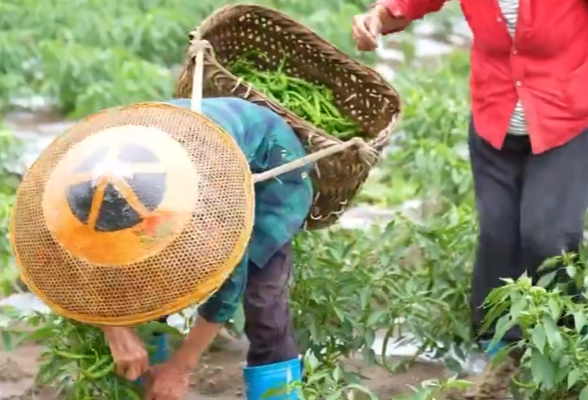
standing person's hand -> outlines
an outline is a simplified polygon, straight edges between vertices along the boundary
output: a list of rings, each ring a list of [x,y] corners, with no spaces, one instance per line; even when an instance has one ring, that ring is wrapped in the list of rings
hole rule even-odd
[[[165,363],[155,366],[149,370],[146,393],[143,400],[180,400],[184,399],[189,385],[190,375],[190,371],[176,363],[172,360]]]
[[[149,370],[149,363],[148,354],[142,342],[132,328],[120,327],[101,327],[102,330],[108,343],[114,360],[116,373],[121,376],[131,381],[135,380]]]
[[[358,49],[362,51],[372,51],[376,49],[377,45],[377,38],[383,33],[400,30],[408,26],[409,22],[403,18],[394,18],[383,5],[376,5],[369,11],[364,14],[355,16],[352,21],[352,34],[357,44]]]

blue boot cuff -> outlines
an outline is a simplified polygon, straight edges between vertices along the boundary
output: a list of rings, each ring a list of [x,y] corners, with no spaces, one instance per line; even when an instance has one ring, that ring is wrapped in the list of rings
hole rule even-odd
[[[155,335],[149,340],[148,345],[154,347],[153,352],[150,357],[150,365],[160,364],[165,362],[169,359],[168,344],[167,335],[163,334]]]
[[[301,400],[300,387],[291,387],[292,384],[301,382],[302,370],[302,364],[300,358],[290,360],[273,364],[244,368],[244,380],[246,388],[246,400]]]
[[[491,341],[482,341],[481,343],[483,351],[491,357],[492,357],[496,356],[498,352],[504,348],[507,344],[504,342],[500,341],[494,345],[492,347],[491,345]]]

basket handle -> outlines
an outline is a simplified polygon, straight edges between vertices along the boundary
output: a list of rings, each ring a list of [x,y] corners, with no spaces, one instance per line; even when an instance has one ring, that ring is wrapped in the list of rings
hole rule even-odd
[[[313,153],[268,171],[253,175],[253,183],[261,182],[275,178],[280,175],[287,173],[311,163],[318,161],[324,158],[343,151],[353,146],[358,148],[360,159],[365,161],[369,164],[375,163],[379,157],[376,150],[367,145],[363,139],[356,137],[347,141]],[[191,110],[195,112],[201,113],[202,108],[203,88],[204,56],[205,51],[212,48],[209,42],[198,38],[195,34],[191,44],[191,50],[195,56],[195,65],[193,79],[191,106]]]
[[[261,182],[275,178],[280,175],[287,173],[311,163],[318,161],[324,158],[343,151],[353,146],[357,146],[359,151],[370,153],[368,157],[377,160],[378,155],[377,155],[376,151],[366,144],[364,140],[358,137],[355,137],[347,141],[313,153],[275,168],[264,172],[253,175],[253,182],[256,183]]]
[[[211,49],[212,47],[208,41],[194,38],[191,43],[191,50],[195,55],[195,65],[193,77],[192,93],[191,106],[191,110],[200,114],[202,109],[203,87],[204,63],[204,53],[207,49]]]

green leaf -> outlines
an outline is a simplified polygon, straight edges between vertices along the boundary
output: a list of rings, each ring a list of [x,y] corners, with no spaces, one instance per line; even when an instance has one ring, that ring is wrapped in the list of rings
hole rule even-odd
[[[579,400],[588,400],[588,386],[585,386],[582,390],[579,395]]]
[[[54,332],[54,328],[51,326],[46,326],[39,328],[25,335],[24,339],[28,341],[42,341],[47,339],[51,337],[55,334]]]
[[[513,319],[517,319],[521,313],[522,312],[527,308],[527,302],[525,298],[526,297],[520,297],[518,300],[513,303],[510,309],[511,318]]]
[[[457,379],[449,383],[448,384],[449,388],[455,388],[461,390],[467,389],[468,388],[472,386],[472,381]]]
[[[375,341],[376,336],[376,332],[372,330],[367,330],[369,331],[365,332],[365,337],[364,342],[366,346],[371,348],[373,345]]]
[[[311,353],[307,355],[304,358],[306,369],[310,372],[314,371],[318,368],[319,364],[319,360],[317,358],[314,354]]]
[[[559,302],[554,298],[553,297],[548,300],[548,305],[551,313],[551,317],[555,320],[559,320],[561,313],[561,306]]]
[[[151,335],[155,333],[166,334],[177,336],[181,336],[181,333],[175,328],[171,326],[166,323],[156,321],[152,321],[145,324],[141,327],[145,334]]]
[[[573,314],[573,315],[576,332],[580,333],[587,324],[588,322],[584,311],[578,311]]]
[[[495,346],[504,336],[507,331],[514,326],[515,322],[511,318],[509,314],[503,316],[498,320],[496,324],[495,333],[492,339],[490,346]]]
[[[372,313],[368,318],[366,324],[369,327],[373,326],[385,320],[385,318],[384,318],[388,311],[387,309],[382,309],[384,310],[379,310]]]
[[[344,397],[341,389],[339,389],[332,393],[327,396],[325,400],[339,400],[343,398]]]
[[[367,309],[369,302],[372,289],[368,286],[366,286],[361,290],[360,295],[360,306],[362,310],[363,310]]]
[[[569,375],[571,367],[564,365],[563,367],[561,361],[558,368],[556,363],[555,362],[556,368],[555,367],[556,374],[554,378],[554,384],[556,385],[560,385],[566,382],[567,378]]]
[[[548,342],[553,349],[559,349],[563,344],[563,340],[559,329],[552,318],[548,316],[544,316],[542,319],[543,326]]]
[[[540,385],[543,389],[548,389],[552,388],[554,384],[555,366],[551,362],[549,358],[543,354],[537,351],[533,351],[531,359],[531,369],[533,377]]]
[[[340,366],[338,365],[337,365],[334,370],[332,374],[332,379],[333,377],[334,382],[340,382],[342,375],[342,371]]]
[[[497,366],[501,364],[506,360],[510,353],[513,347],[509,346],[504,346],[492,357],[491,362],[492,366]]]
[[[505,299],[500,303],[496,303],[496,304],[489,302],[487,297],[487,304],[493,304],[487,312],[482,325],[480,328],[480,332],[485,332],[489,329],[492,324],[496,322],[496,318],[497,319],[503,316],[504,312],[508,309],[509,303]]]
[[[561,260],[561,256],[553,256],[543,261],[538,270],[542,271],[547,268],[549,269],[555,267]]]
[[[580,379],[582,375],[582,372],[578,369],[574,369],[569,373],[567,381],[567,389],[569,390],[576,385],[576,384]]]
[[[577,270],[575,266],[567,266],[566,268],[566,272],[569,277],[571,278],[575,278],[577,273]]]
[[[373,349],[368,347],[363,347],[362,350],[362,354],[364,362],[368,365],[371,366],[376,364],[376,358],[375,353]]]
[[[371,392],[369,388],[360,384],[354,383],[353,383],[346,385],[346,389],[354,390],[365,394],[369,396],[370,400],[371,399],[377,400],[378,398]]]
[[[547,338],[544,330],[542,325],[537,325],[532,329],[531,334],[532,342],[535,347],[540,351],[538,352],[544,353],[544,350]]]
[[[309,374],[307,382],[308,384],[312,384],[320,381],[326,378],[330,375],[330,371],[328,370],[323,370],[325,371],[320,371],[314,372],[311,374]]]
[[[2,348],[6,351],[10,351],[14,350],[14,345],[13,336],[10,332],[3,330],[1,332],[0,330],[0,334],[2,341]]]
[[[553,282],[556,275],[557,271],[552,271],[541,276],[537,282],[537,286],[543,287],[547,287]]]
[[[579,261],[585,263],[587,260],[588,253],[587,250],[587,246],[583,243],[581,243],[578,250]]]

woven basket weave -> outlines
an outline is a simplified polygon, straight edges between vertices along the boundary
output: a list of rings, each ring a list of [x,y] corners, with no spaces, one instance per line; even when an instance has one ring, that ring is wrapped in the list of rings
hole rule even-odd
[[[401,106],[398,94],[378,73],[344,54],[322,39],[308,28],[276,10],[254,5],[241,4],[224,7],[207,18],[190,36],[191,41],[206,40],[214,50],[208,49],[205,54],[204,73],[204,97],[219,97],[228,96],[239,97],[270,109],[284,118],[294,130],[310,153],[338,144],[340,140],[317,128],[246,84],[223,67],[233,62],[245,53],[257,50],[266,53],[270,62],[264,57],[255,60],[259,68],[267,70],[276,69],[286,54],[286,73],[325,86],[333,91],[338,108],[342,114],[359,123],[367,143],[377,154],[381,153],[398,122]],[[318,229],[325,228],[335,223],[367,178],[375,162],[372,152],[363,152],[354,147],[317,162],[312,178],[316,195],[307,223],[306,229]],[[176,85],[174,97],[191,98],[195,48],[191,46]]]

